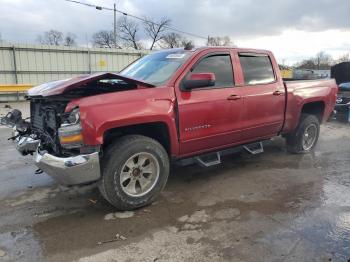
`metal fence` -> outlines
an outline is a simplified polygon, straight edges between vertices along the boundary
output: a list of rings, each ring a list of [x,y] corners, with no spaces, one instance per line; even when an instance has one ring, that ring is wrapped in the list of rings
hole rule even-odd
[[[69,47],[59,46],[35,45],[29,45],[19,44],[13,45],[4,43],[0,43],[0,84],[26,84],[35,85],[54,80],[63,79],[82,74],[98,72],[118,72],[133,61],[146,54],[148,52],[144,51],[118,49],[96,48]]]

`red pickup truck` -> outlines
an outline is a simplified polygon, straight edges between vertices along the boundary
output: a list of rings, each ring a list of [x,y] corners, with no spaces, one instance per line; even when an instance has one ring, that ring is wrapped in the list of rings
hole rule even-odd
[[[119,73],[100,73],[47,83],[30,89],[28,93],[31,112],[30,121],[22,119],[21,112],[15,110],[1,121],[16,125],[14,139],[18,150],[23,154],[34,154],[36,165],[64,185],[78,185],[97,182],[103,196],[118,209],[131,210],[151,203],[164,187],[167,181],[171,162],[190,158],[206,166],[220,163],[220,155],[223,150],[240,146],[252,153],[262,152],[262,141],[281,135],[286,138],[287,150],[293,153],[306,153],[313,149],[318,140],[320,124],[328,119],[334,107],[338,88],[334,80],[298,81],[283,81],[274,55],[270,51],[235,48],[205,47],[191,50],[175,49],[156,52],[137,60]]]

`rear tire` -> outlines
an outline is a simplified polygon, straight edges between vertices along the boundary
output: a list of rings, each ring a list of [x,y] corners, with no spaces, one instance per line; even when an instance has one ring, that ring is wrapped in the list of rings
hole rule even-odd
[[[320,124],[319,120],[316,116],[308,114],[302,114],[298,126],[294,132],[286,136],[286,140],[287,150],[291,153],[300,154],[304,154],[309,152],[313,150],[313,149],[317,143],[319,136],[320,128]]]
[[[102,195],[106,200],[119,210],[132,210],[150,204],[157,197],[164,187],[168,178],[170,167],[168,154],[161,144],[151,138],[139,135],[129,135],[121,138],[108,147],[103,158],[102,165],[102,179],[99,188]]]

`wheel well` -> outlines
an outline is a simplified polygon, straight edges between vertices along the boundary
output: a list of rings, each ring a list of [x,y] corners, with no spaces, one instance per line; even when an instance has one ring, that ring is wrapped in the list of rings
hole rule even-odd
[[[166,124],[161,122],[156,122],[154,123],[150,123],[133,125],[115,128],[109,130],[105,132],[104,136],[104,140],[103,146],[107,146],[115,139],[122,136],[134,134],[132,135],[143,135],[154,139],[160,143],[164,147],[166,151],[170,154],[170,138],[168,128]]]
[[[324,102],[320,101],[318,102],[313,102],[305,104],[302,109],[301,113],[315,115],[319,120],[321,124],[323,118],[325,106]]]

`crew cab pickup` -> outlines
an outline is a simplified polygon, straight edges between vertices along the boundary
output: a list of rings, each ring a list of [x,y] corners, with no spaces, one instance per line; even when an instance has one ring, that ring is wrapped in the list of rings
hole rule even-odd
[[[15,110],[2,119],[3,123],[15,125],[13,138],[19,151],[23,154],[34,154],[35,165],[64,185],[79,185],[97,183],[103,196],[118,209],[131,210],[151,203],[164,187],[167,181],[171,162],[186,159],[194,159],[206,166],[220,163],[220,155],[223,150],[240,146],[253,153],[262,152],[262,141],[281,135],[285,138],[288,151],[294,153],[306,153],[312,150],[317,142],[321,123],[328,119],[334,108],[338,88],[334,80],[296,81],[283,81],[274,55],[270,51],[235,48],[204,47],[190,50],[174,49],[155,52],[137,60],[119,73],[98,73],[52,82],[34,87],[27,92],[31,112],[30,121],[22,119],[21,112]]]

